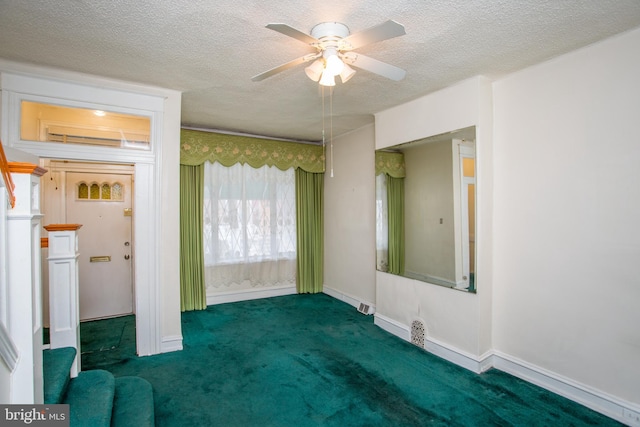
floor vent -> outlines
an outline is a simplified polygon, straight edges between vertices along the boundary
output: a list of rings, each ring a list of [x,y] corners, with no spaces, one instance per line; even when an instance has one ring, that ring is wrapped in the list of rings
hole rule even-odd
[[[370,305],[364,303],[360,303],[358,307],[358,311],[364,314],[368,315],[372,313],[372,309],[371,309]]]
[[[411,343],[421,348],[424,348],[425,342],[425,330],[424,323],[419,320],[413,320],[411,327]]]

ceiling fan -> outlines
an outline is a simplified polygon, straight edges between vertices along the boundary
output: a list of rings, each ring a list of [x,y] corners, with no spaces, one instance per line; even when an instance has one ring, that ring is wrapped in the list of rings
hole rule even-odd
[[[324,22],[313,27],[309,35],[286,24],[278,23],[270,23],[265,27],[298,40],[314,48],[316,51],[276,67],[252,77],[252,81],[260,81],[286,70],[301,64],[315,61],[304,69],[308,77],[324,86],[335,86],[335,76],[340,76],[343,83],[350,79],[355,73],[351,66],[377,74],[395,81],[402,80],[405,76],[405,70],[358,53],[353,50],[366,45],[406,34],[404,26],[392,20],[383,23],[351,35],[348,27],[344,24],[336,22]]]

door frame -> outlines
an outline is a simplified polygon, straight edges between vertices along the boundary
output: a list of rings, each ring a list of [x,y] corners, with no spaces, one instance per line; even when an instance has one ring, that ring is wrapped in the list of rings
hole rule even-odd
[[[179,140],[179,121],[173,128],[173,117],[179,118],[180,97],[178,92],[158,89],[152,91],[139,86],[116,85],[113,81],[108,82],[99,79],[82,84],[61,80],[59,76],[47,79],[28,74],[14,74],[3,72],[1,76],[2,96],[2,139],[12,147],[44,159],[48,158],[133,164],[135,177],[133,204],[137,207],[133,214],[135,249],[137,261],[134,267],[136,319],[136,340],[137,354],[141,356],[182,349],[182,335],[172,335],[163,338],[162,331],[163,322],[173,322],[173,310],[179,311],[179,302],[170,304],[172,313],[167,313],[169,320],[163,318],[162,280],[167,280],[162,273],[162,252],[158,242],[163,233],[162,211],[163,185],[170,185],[163,174],[163,131]],[[151,121],[150,150],[140,150],[20,140],[20,124],[21,104],[23,100],[83,108],[98,109],[150,117]],[[178,176],[177,170],[166,171],[171,177]],[[164,120],[168,113],[170,120]]]
[[[131,189],[132,193],[131,198],[132,211],[135,211],[133,186],[135,182],[135,173],[133,165],[110,163],[95,163],[54,159],[44,159],[41,163],[44,168],[48,171],[42,186],[42,204],[44,208],[58,206],[60,207],[55,215],[67,222],[67,173],[110,174],[125,175],[131,177]],[[131,227],[131,257],[132,261],[131,272],[131,277],[133,305],[132,309],[134,316],[136,313],[136,306],[135,302],[136,290],[136,285],[134,272],[136,255],[135,250],[135,222],[132,216]],[[53,222],[50,218],[51,215],[45,213],[45,220],[49,223]],[[43,263],[43,271],[46,269],[44,261]]]
[[[468,181],[463,175],[463,168],[462,164],[464,158],[475,158],[475,142],[471,142],[458,139],[452,139],[453,186],[454,224],[455,260],[455,280],[457,289],[468,289],[470,281],[470,276],[469,272],[470,266],[470,257],[475,255],[469,253],[469,236],[467,187]],[[475,171],[473,181],[475,185]]]

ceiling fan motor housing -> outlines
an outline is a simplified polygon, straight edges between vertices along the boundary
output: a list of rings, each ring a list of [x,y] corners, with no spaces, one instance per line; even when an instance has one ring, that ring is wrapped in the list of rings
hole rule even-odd
[[[334,22],[324,22],[313,27],[311,31],[311,36],[319,40],[321,49],[324,49],[329,46],[333,47],[337,47],[339,41],[349,36],[350,32],[348,27],[342,23]]]

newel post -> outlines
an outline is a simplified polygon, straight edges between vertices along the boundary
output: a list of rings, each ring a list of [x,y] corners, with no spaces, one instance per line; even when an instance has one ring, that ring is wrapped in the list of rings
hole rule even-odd
[[[8,168],[15,186],[15,203],[7,212],[7,242],[8,246],[7,261],[9,306],[7,319],[9,332],[19,353],[18,362],[12,375],[10,403],[30,404],[35,403],[43,403],[43,382],[42,359],[43,342],[42,329],[42,296],[40,262],[40,232],[41,224],[39,180],[41,176],[47,171],[34,164],[14,162],[8,162]]]
[[[79,290],[78,243],[77,230],[83,226],[79,224],[53,224],[44,226],[48,233],[49,298],[50,324],[50,348],[72,347],[76,348],[76,357],[71,369],[71,376],[75,377],[81,369],[80,344]]]

